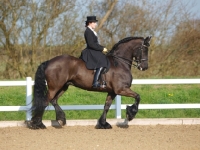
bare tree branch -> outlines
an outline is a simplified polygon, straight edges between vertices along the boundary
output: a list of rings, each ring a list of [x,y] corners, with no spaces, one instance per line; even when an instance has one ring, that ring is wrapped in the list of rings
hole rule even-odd
[[[100,23],[97,28],[96,31],[100,30],[105,22],[108,18],[114,8],[118,1],[119,0],[114,0],[111,4],[108,10],[100,22]]]

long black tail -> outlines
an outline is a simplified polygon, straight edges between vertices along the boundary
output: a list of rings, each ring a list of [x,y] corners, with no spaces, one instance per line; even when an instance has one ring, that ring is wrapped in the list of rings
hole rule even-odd
[[[33,97],[34,95],[32,102],[33,103],[32,106],[31,111],[32,109],[32,115],[33,115],[39,112],[44,111],[44,109],[46,106],[45,102],[47,99],[47,88],[45,78],[45,70],[47,66],[48,62],[49,61],[46,61],[41,64],[40,65],[37,70],[35,76],[34,92]]]

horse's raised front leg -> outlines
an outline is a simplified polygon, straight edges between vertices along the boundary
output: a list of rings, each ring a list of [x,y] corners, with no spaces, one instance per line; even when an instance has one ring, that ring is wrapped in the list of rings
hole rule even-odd
[[[136,115],[137,114],[139,105],[140,97],[138,94],[137,97],[134,99],[136,99],[135,103],[131,106],[127,106],[126,109],[126,116],[129,121],[131,121]]]
[[[126,111],[126,116],[129,121],[131,121],[136,115],[137,114],[140,101],[140,95],[137,93],[128,88],[125,89],[117,93],[118,94],[124,96],[132,97],[135,98],[135,103],[131,106],[127,106]]]
[[[98,125],[95,127],[98,129],[111,129],[112,127],[107,121],[106,123],[106,119],[107,113],[108,112],[113,100],[116,96],[116,94],[114,93],[108,93],[104,107],[104,109],[102,114],[99,120],[98,121]]]

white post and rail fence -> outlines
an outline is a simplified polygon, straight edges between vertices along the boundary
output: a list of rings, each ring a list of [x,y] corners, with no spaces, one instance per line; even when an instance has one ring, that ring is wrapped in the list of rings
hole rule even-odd
[[[34,84],[34,82],[31,77],[27,77],[25,81],[0,81],[0,86],[26,86],[26,105],[22,106],[0,106],[0,111],[26,111],[26,119],[28,122],[31,118],[31,114],[30,109],[32,105],[31,100],[32,102],[32,87]],[[138,85],[145,84],[200,84],[200,79],[134,79],[131,84],[140,84]],[[139,109],[199,109],[200,107],[200,103],[196,103],[194,104],[141,104],[139,105]],[[64,110],[96,110],[103,109],[105,105],[63,105],[60,107]],[[115,100],[115,104],[111,105],[110,109],[115,109],[116,113],[116,118],[119,119],[121,118],[121,111],[122,109],[126,109],[126,104],[121,104],[121,96],[117,95],[116,99]],[[48,106],[48,110],[54,110],[54,106],[50,106],[49,108]]]

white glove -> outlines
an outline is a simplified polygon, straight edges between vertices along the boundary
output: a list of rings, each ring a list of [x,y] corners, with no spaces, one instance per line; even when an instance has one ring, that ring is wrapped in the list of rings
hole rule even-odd
[[[102,52],[105,54],[109,52],[108,51],[105,47]]]

